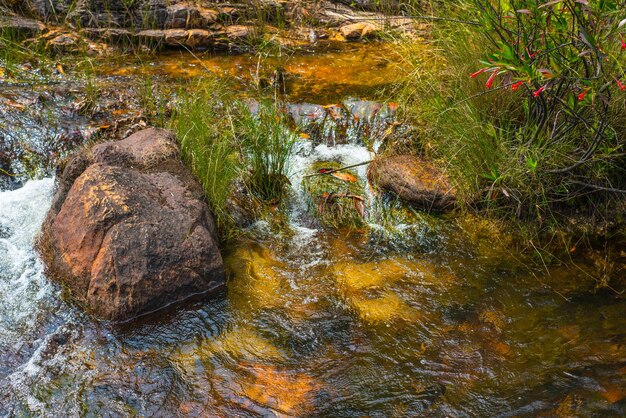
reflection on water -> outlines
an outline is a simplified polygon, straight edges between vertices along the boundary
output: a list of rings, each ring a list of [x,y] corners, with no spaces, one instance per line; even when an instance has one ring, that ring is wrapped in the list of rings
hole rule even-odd
[[[102,76],[136,76],[143,77],[162,76],[179,81],[188,80],[210,73],[247,85],[252,81],[258,83],[262,86],[273,82],[278,68],[285,80],[287,92],[286,99],[290,101],[308,101],[327,104],[343,100],[349,96],[359,98],[366,97],[371,98],[372,91],[379,90],[399,80],[398,68],[394,64],[399,58],[392,50],[389,44],[375,42],[370,44],[333,44],[325,50],[291,52],[287,50],[269,55],[262,56],[246,54],[237,55],[213,53],[191,54],[183,51],[161,54],[155,57],[138,58],[100,65],[97,70]]]
[[[589,293],[593,283],[584,264],[577,273],[556,267],[536,278],[498,243],[499,236],[479,222],[462,222],[424,217],[429,233],[442,237],[429,246],[397,234],[395,240],[408,240],[399,246],[385,246],[367,237],[296,228],[288,237],[273,235],[260,226],[252,239],[231,248],[226,260],[232,274],[226,291],[209,299],[123,329],[90,320],[60,300],[58,289],[45,281],[31,244],[51,195],[52,179],[28,183],[23,189],[0,193],[0,287],[0,360],[0,415],[54,415],[195,416],[408,416],[425,413],[436,416],[537,415],[623,415],[626,407],[626,308],[622,297],[610,292]]]

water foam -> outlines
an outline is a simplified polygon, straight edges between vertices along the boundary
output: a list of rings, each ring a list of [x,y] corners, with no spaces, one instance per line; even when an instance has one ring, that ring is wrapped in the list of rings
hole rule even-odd
[[[48,416],[48,405],[35,393],[41,393],[54,377],[68,371],[71,367],[68,354],[72,349],[68,341],[78,339],[78,332],[72,325],[60,297],[58,288],[50,283],[44,275],[44,267],[34,247],[36,238],[51,202],[54,189],[54,178],[45,178],[41,180],[28,181],[21,189],[0,192],[0,354],[5,358],[11,358],[11,353],[16,353],[11,362],[19,362],[9,367],[10,373],[0,386],[0,396],[8,396],[11,404],[41,416]]]
[[[310,142],[300,142],[290,160],[290,174],[289,178],[293,188],[297,191],[301,191],[303,176],[309,174],[307,171],[313,163],[321,161],[334,161],[338,162],[343,166],[348,166],[366,162],[372,159],[374,155],[366,146],[354,144],[345,144],[334,146],[329,146],[325,144],[320,144],[314,147]],[[362,181],[366,178],[367,165],[363,165],[354,169]]]
[[[0,192],[0,349],[23,339],[25,334],[29,334],[36,325],[40,305],[55,291],[44,276],[42,264],[33,248],[35,239],[51,202],[55,181],[50,177],[41,180],[29,181],[21,189]]]

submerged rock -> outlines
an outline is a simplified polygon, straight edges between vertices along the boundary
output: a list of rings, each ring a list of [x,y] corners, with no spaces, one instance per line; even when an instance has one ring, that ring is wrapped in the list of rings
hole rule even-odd
[[[88,155],[78,155],[68,163],[59,179],[59,187],[44,226],[39,246],[49,274],[64,284],[73,298],[98,317],[114,320],[127,320],[222,286],[225,281],[222,258],[217,245],[214,222],[203,198],[203,189],[180,162],[178,149],[172,134],[165,130],[146,129],[118,142],[105,143],[94,147]]]
[[[406,155],[396,155],[377,160],[370,165],[368,175],[370,181],[382,189],[391,192],[407,203],[418,208],[439,211],[444,211],[453,209],[456,203],[456,191],[444,173],[428,161],[416,156]]]

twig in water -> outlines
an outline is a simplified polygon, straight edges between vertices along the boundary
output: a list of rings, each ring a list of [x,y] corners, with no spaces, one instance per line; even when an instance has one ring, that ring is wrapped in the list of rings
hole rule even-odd
[[[347,169],[356,167],[368,164],[372,162],[374,160],[370,160],[356,164],[335,169],[327,171],[325,171],[322,173],[316,173],[303,176],[303,178],[307,178],[335,173],[335,172],[342,171]]]

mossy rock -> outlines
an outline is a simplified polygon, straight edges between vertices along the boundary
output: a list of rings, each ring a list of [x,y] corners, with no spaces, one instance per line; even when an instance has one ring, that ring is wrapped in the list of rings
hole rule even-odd
[[[349,228],[361,228],[366,225],[365,220],[366,205],[365,194],[365,184],[354,171],[344,170],[337,173],[341,178],[328,174],[305,178],[303,182],[304,190],[308,193],[310,212],[322,225],[338,229]],[[332,170],[340,168],[341,164],[334,162],[316,162],[310,166],[310,173],[317,173],[323,169]]]

